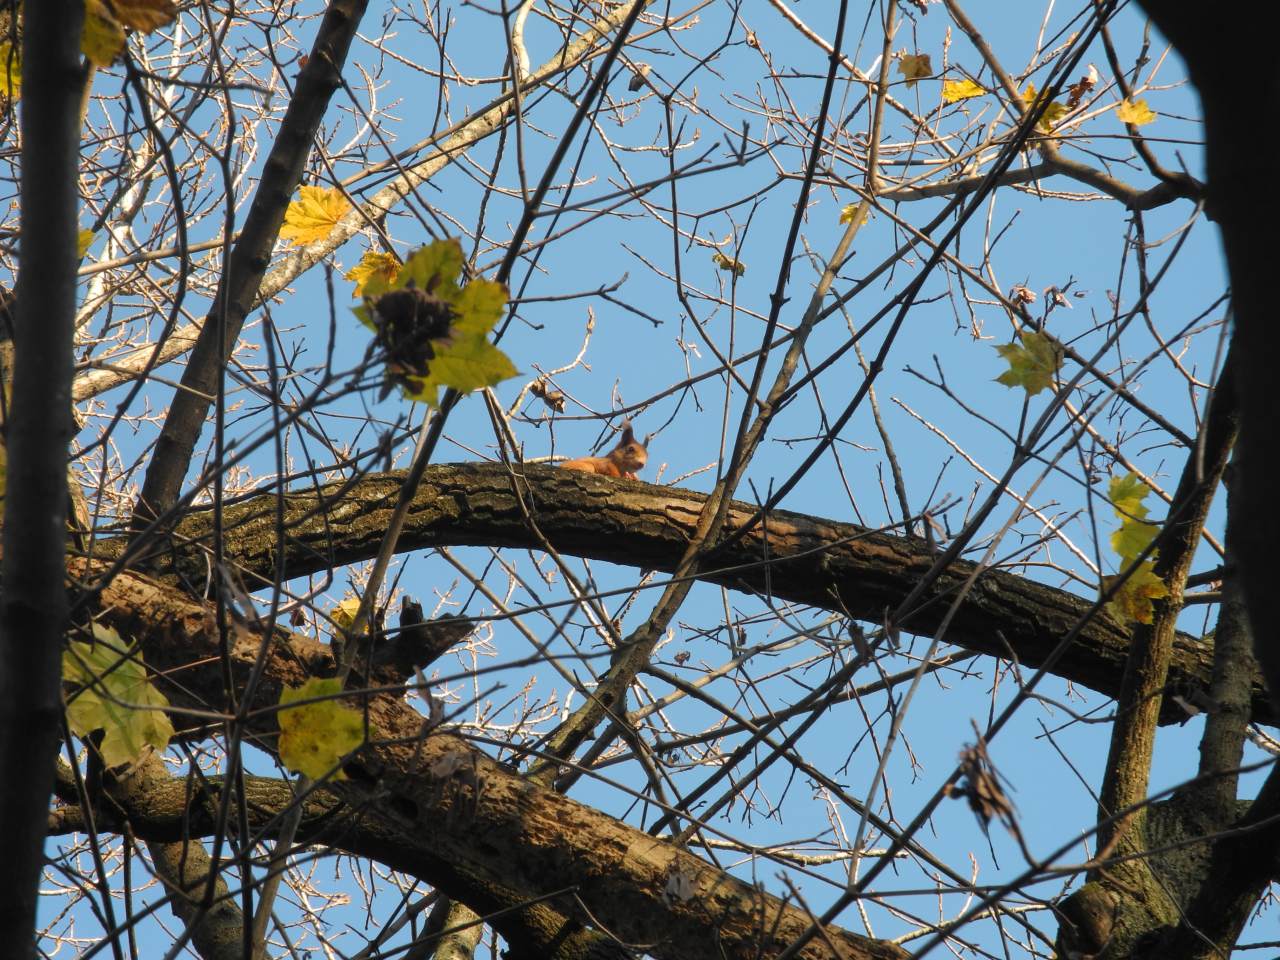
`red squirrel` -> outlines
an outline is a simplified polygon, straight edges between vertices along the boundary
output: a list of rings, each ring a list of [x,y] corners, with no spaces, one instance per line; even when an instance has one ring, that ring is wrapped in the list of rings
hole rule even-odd
[[[563,461],[560,465],[561,468],[620,478],[638,479],[636,471],[644,467],[647,461],[647,451],[645,446],[635,439],[630,421],[625,421],[618,445],[602,457],[590,456]]]

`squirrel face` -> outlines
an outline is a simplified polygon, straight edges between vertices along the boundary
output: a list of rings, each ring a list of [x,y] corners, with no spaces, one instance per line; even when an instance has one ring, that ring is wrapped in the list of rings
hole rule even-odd
[[[613,460],[623,471],[633,473],[638,471],[644,467],[647,461],[647,450],[642,444],[634,439],[629,426],[623,434],[622,441],[609,455],[609,459]]]

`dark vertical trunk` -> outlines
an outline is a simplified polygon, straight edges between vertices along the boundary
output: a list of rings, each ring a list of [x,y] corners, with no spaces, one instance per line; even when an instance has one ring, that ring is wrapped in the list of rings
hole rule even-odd
[[[20,262],[13,334],[13,376],[5,430],[7,461],[4,480],[3,591],[0,603],[0,847],[7,886],[0,898],[0,939],[10,957],[33,956],[37,890],[61,715],[60,664],[66,615],[65,564],[68,450],[73,431],[71,412],[72,338],[76,299],[77,239],[77,163],[82,75],[79,50],[83,0],[44,0],[26,5],[23,29],[22,169]]]

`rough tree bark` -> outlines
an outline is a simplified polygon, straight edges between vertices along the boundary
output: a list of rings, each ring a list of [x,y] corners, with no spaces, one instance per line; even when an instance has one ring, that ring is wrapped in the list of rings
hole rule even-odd
[[[530,510],[547,541],[561,553],[668,571],[679,559],[706,496],[697,492],[528,465],[517,476],[500,464],[469,463],[432,466],[426,471],[400,542],[403,550],[463,544],[537,548],[544,545],[526,521],[524,510]],[[721,553],[701,578],[737,589],[811,605],[876,622],[907,595],[936,559],[929,542],[787,511],[776,511],[739,542]],[[1106,615],[1087,617],[1092,604],[1076,595],[991,568],[963,596],[944,636],[949,643],[994,656],[1016,658],[1024,667],[1039,667],[1069,631],[1078,627],[1080,635],[1053,669],[1055,674],[1113,697],[1119,693],[1130,633]],[[250,582],[270,583],[280,552],[286,577],[297,577],[370,558],[377,548],[403,478],[400,472],[283,496],[285,543],[276,545],[275,495],[263,495],[224,509],[225,528],[236,532],[225,559],[240,566]],[[206,511],[186,515],[168,544],[144,561],[156,576],[193,584],[204,583],[212,519]],[[960,561],[944,574],[904,628],[924,635],[934,635],[975,566]],[[1212,646],[1186,634],[1176,635],[1169,683],[1207,691],[1212,671]],[[724,533],[728,538],[756,512],[752,505],[735,501]],[[1259,677],[1253,677],[1253,715],[1269,717],[1270,705]],[[1176,705],[1167,702],[1161,720],[1175,723],[1187,717]],[[97,544],[95,556],[118,556],[121,544]]]
[[[1185,59],[1202,104],[1206,135],[1206,212],[1220,227],[1232,292],[1232,387],[1237,393],[1241,424],[1228,509],[1228,603],[1223,609],[1214,693],[1223,699],[1216,711],[1239,711],[1239,688],[1231,677],[1255,668],[1238,639],[1252,634],[1255,654],[1272,696],[1280,687],[1280,647],[1274,640],[1280,619],[1280,596],[1274,586],[1274,550],[1280,535],[1280,519],[1273,502],[1275,464],[1280,460],[1280,402],[1271,368],[1280,345],[1270,294],[1271,225],[1256,196],[1273,175],[1271,157],[1250,137],[1240,135],[1251,125],[1250,98],[1240,96],[1245,89],[1271,103],[1280,90],[1280,82],[1267,64],[1239,59],[1233,33],[1236,21],[1195,3],[1143,0],[1144,8]],[[1102,868],[1076,897],[1072,916],[1087,939],[1076,947],[1109,955],[1210,958],[1227,956],[1269,882],[1280,876],[1280,767],[1274,767],[1254,801],[1234,803],[1242,717],[1214,719],[1231,730],[1206,729],[1200,773],[1225,782],[1215,790],[1212,779],[1146,811],[1134,821],[1132,836],[1120,838],[1120,852],[1141,853],[1140,859],[1117,864],[1115,873]],[[1145,794],[1148,757],[1136,775],[1136,788]],[[1241,622],[1238,597],[1243,597],[1248,623]],[[1131,789],[1117,804],[1137,798]],[[1119,771],[1108,769],[1108,779],[1114,781]],[[1222,658],[1234,650],[1233,663]]]
[[[60,689],[62,644],[66,626],[67,602],[63,585],[66,539],[68,448],[74,432],[71,407],[72,340],[76,301],[79,106],[83,81],[78,45],[84,13],[82,0],[51,0],[27,6],[23,34],[27,95],[21,102],[23,170],[21,189],[21,264],[17,284],[13,390],[3,418],[7,462],[4,474],[3,595],[0,599],[0,832],[0,861],[14,878],[11,890],[0,899],[0,940],[14,957],[33,955],[37,889],[44,859],[39,829],[49,802],[62,710]]]
[[[1251,106],[1258,102],[1274,103],[1280,92],[1280,78],[1267,62],[1238,57],[1237,24],[1226,13],[1181,0],[1144,0],[1143,7],[1183,57],[1201,100],[1205,126],[1207,182],[1206,212],[1219,225],[1231,284],[1234,324],[1233,347],[1240,360],[1238,372],[1241,412],[1241,452],[1237,459],[1238,509],[1249,520],[1231,528],[1245,600],[1254,629],[1255,651],[1271,691],[1280,690],[1280,647],[1275,638],[1280,616],[1280,592],[1274,588],[1275,546],[1280,540],[1280,513],[1274,505],[1275,469],[1280,460],[1280,392],[1275,389],[1273,362],[1280,353],[1280,330],[1277,326],[1271,280],[1273,273],[1274,226],[1258,196],[1274,176],[1274,159],[1253,137],[1245,135],[1257,120]]]
[[[551,895],[550,904],[575,921],[596,925],[660,958],[765,958],[779,954],[812,920],[807,913],[717,869],[696,856],[526,779],[449,732],[433,729],[393,691],[352,697],[369,718],[369,745],[342,768],[348,780],[332,783],[317,795],[334,805],[323,809],[335,837],[361,846],[359,853],[435,884],[479,913],[487,913]],[[122,573],[105,585],[98,598],[96,617],[139,643],[150,666],[171,681],[164,686],[174,706],[201,711],[203,723],[225,698],[214,609],[138,574]],[[249,732],[266,751],[274,750],[276,708],[282,686],[337,673],[329,646],[279,629],[270,633],[247,627],[237,631],[229,667],[249,709]],[[831,927],[800,954],[804,957],[893,958],[906,956],[899,947]],[[527,950],[550,951],[575,930],[541,928],[513,917],[493,921]],[[103,571],[79,566],[72,575],[87,577]]]

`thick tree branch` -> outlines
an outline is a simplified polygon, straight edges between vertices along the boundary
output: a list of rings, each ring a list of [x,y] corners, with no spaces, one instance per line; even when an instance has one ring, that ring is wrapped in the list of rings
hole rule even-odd
[[[55,807],[49,814],[49,834],[112,832],[128,832],[146,844],[153,872],[166,887],[171,910],[185,925],[183,935],[202,960],[243,960],[243,913],[203,844],[186,842],[192,837],[181,829],[154,829],[147,811],[152,790],[163,793],[176,784],[182,807],[191,801],[192,794],[181,779],[170,776],[163,760],[153,753],[119,776],[107,779],[107,791],[95,790],[92,800],[87,796],[83,779],[65,762],[58,762],[55,793],[66,805]],[[91,817],[85,812],[88,802],[94,803]]]
[[[1274,229],[1269,205],[1258,203],[1259,187],[1269,183],[1274,173],[1273,157],[1249,137],[1240,135],[1253,124],[1252,97],[1240,97],[1240,90],[1249,90],[1271,103],[1280,93],[1280,78],[1265,60],[1239,59],[1232,18],[1213,15],[1202,6],[1179,0],[1143,0],[1143,7],[1182,55],[1202,101],[1206,132],[1207,212],[1221,229],[1232,290],[1234,325],[1233,345],[1240,360],[1237,371],[1241,410],[1241,449],[1236,490],[1242,522],[1232,525],[1232,542],[1254,637],[1255,653],[1272,693],[1280,689],[1280,645],[1274,640],[1280,620],[1280,593],[1274,586],[1274,550],[1280,539],[1280,514],[1274,503],[1274,465],[1280,461],[1280,392],[1275,388],[1273,364],[1280,351],[1280,326],[1276,325],[1272,286]]]
[[[521,483],[542,535],[561,553],[669,572],[683,553],[706,496],[696,492],[528,465],[517,478],[499,464],[436,465],[426,471],[400,542],[403,551],[451,545],[486,545],[539,549],[540,541],[527,526],[511,484]],[[717,552],[717,565],[698,574],[702,580],[828,609],[875,623],[907,596],[936,559],[925,540],[892,536],[812,516],[777,510],[734,546]],[[229,561],[240,564],[251,582],[268,583],[281,550],[286,577],[293,578],[369,558],[376,549],[403,477],[398,472],[284,496],[285,543],[276,543],[275,495],[265,495],[224,508]],[[1090,608],[1090,600],[999,570],[986,570],[948,623],[947,641],[962,647],[1037,667]],[[1118,695],[1129,642],[1128,632],[1105,616],[1084,625],[1079,640],[1054,668],[1057,675],[1113,697]],[[209,542],[209,514],[193,513],[178,525],[173,545],[146,561],[157,574],[203,584],[207,567],[201,544]],[[958,561],[941,577],[903,628],[926,636],[936,630],[974,565]],[[1211,679],[1212,646],[1180,633],[1174,639],[1169,681],[1189,690],[1207,690]],[[728,538],[753,516],[754,507],[734,501],[723,531]],[[1271,705],[1258,677],[1253,678],[1252,716],[1269,718]],[[1166,702],[1162,722],[1180,721],[1187,715]],[[119,552],[109,544],[97,545],[98,557]]]
[[[1184,589],[1208,513],[1236,437],[1238,416],[1233,357],[1230,353],[1207,410],[1198,447],[1189,451],[1159,541],[1152,572],[1166,584],[1169,595],[1156,603],[1152,623],[1135,625],[1124,673],[1099,802],[1098,846],[1111,854],[1089,877],[1110,894],[1115,905],[1110,936],[1112,951],[1125,956],[1159,931],[1176,926],[1184,890],[1197,888],[1198,864],[1182,861],[1171,872],[1168,863],[1179,855],[1159,856],[1158,851],[1182,836],[1190,817],[1197,835],[1210,834],[1218,822],[1200,814],[1185,796],[1151,808],[1141,806],[1147,796],[1158,720],[1167,689],[1178,615],[1182,612]],[[1071,899],[1080,907],[1090,902],[1083,889]],[[1136,811],[1128,816],[1114,816],[1123,809]]]
[[[1240,934],[1269,884],[1280,877],[1280,765],[1275,765],[1248,812],[1224,835],[1214,842],[1207,872],[1196,897],[1187,905],[1182,923],[1177,927],[1165,957],[1216,960],[1229,956]]]
[[[1214,632],[1214,664],[1205,727],[1200,740],[1199,775],[1207,777],[1215,774],[1194,791],[1195,798],[1220,825],[1227,825],[1235,818],[1239,783],[1238,768],[1242,762],[1249,718],[1249,699],[1248,678],[1259,673],[1252,651],[1252,639],[1233,552],[1228,546],[1219,615]],[[1228,473],[1226,501],[1228,524],[1241,521]],[[1233,541],[1228,530],[1228,543]]]
[[[36,898],[44,860],[40,827],[47,813],[61,720],[61,654],[68,607],[63,587],[68,496],[67,457],[74,430],[71,407],[72,343],[76,295],[77,199],[80,97],[84,79],[78,46],[85,9],[81,0],[50,0],[25,7],[23,46],[21,258],[17,283],[12,384],[0,383],[0,408],[4,432],[3,594],[0,598],[0,784],[0,861],[10,876],[0,900],[0,941],[12,957],[35,956]]]
[[[157,871],[167,884],[175,912],[193,928],[192,944],[206,960],[239,960],[242,956],[242,916],[224,881],[218,879],[213,902],[205,908],[199,904],[210,860],[202,844],[189,842],[212,836],[218,828],[227,785],[224,777],[179,778],[169,775],[160,760],[152,758],[111,785],[110,798],[94,818],[97,830],[130,833],[147,844]],[[415,842],[408,830],[388,835],[386,824],[378,826],[321,783],[299,798],[294,784],[278,778],[247,776],[242,778],[248,827],[258,838],[277,840],[287,813],[296,809],[301,816],[294,840],[301,846],[318,844],[362,858],[381,860],[389,849],[414,849]],[[494,919],[493,924],[512,948],[533,949],[550,941],[547,931],[567,931],[552,955],[561,960],[624,960],[631,955],[600,934],[584,930],[544,904],[533,904]],[[88,830],[73,782],[68,779],[57,793],[69,804],[50,812],[50,836]],[[409,856],[400,867],[417,875],[437,868]]]
[[[1100,844],[1107,847],[1115,835],[1130,829],[1126,821],[1112,821],[1114,812],[1137,805],[1146,797],[1158,718],[1172,660],[1177,619],[1182,609],[1183,592],[1203,527],[1236,436],[1238,420],[1233,363],[1231,357],[1215,389],[1204,422],[1202,446],[1189,451],[1169,510],[1169,520],[1161,535],[1152,571],[1165,583],[1169,595],[1156,603],[1151,625],[1136,624],[1125,668],[1099,804]],[[1121,843],[1120,850],[1128,849],[1129,843]]]
[[[482,914],[568,889],[550,898],[550,906],[583,923],[590,923],[662,960],[719,956],[745,959],[775,956],[810,923],[809,915],[683,851],[526,779],[449,732],[424,729],[424,719],[397,697],[386,694],[358,697],[368,719],[372,741],[343,767],[348,779],[328,787],[363,824],[370,842],[364,854],[421,877]],[[140,643],[149,666],[174,682],[163,685],[175,707],[227,709],[213,609],[147,578],[125,572],[101,588],[96,617]],[[262,670],[249,707],[249,733],[271,751],[277,731],[274,708],[283,685],[297,685],[312,676],[332,675],[338,670],[328,645],[280,630],[266,636],[249,627],[238,632],[227,664],[241,690],[263,654]],[[831,927],[826,934],[852,960],[904,957],[901,948]],[[805,958],[833,956],[820,938],[802,951]],[[72,575],[87,579],[104,571],[103,565],[78,564]],[[550,950],[561,931],[553,931],[542,949]]]
[[[1248,693],[1242,678],[1256,671],[1249,622],[1239,585],[1238,565],[1230,544],[1237,542],[1231,526],[1250,521],[1240,513],[1234,482],[1228,482],[1228,544],[1221,610],[1215,632],[1214,676],[1205,727],[1201,737],[1199,773],[1208,778],[1187,793],[1186,800],[1202,817],[1204,835],[1217,838],[1210,843],[1206,864],[1188,901],[1169,947],[1168,957],[1217,959],[1228,956],[1269,883],[1280,877],[1280,775],[1275,767],[1252,804],[1237,800],[1239,776],[1248,719]]]

